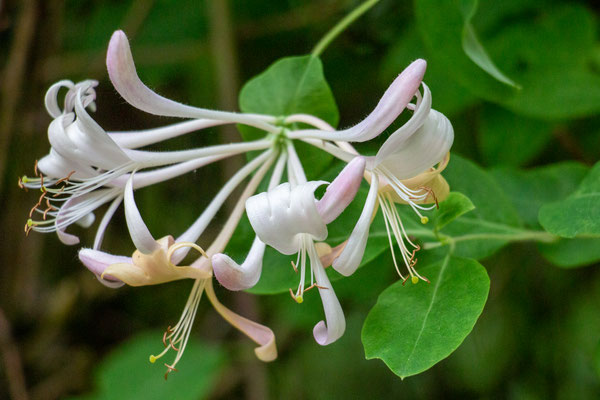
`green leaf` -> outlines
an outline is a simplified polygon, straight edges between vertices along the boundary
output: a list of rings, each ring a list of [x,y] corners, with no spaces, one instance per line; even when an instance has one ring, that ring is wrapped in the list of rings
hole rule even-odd
[[[460,192],[469,198],[475,206],[474,210],[460,217],[442,229],[442,233],[449,236],[462,238],[471,237],[471,240],[460,241],[456,243],[455,255],[479,259],[490,255],[508,243],[509,239],[499,239],[490,237],[490,235],[508,235],[519,234],[523,232],[521,220],[517,212],[496,181],[484,170],[472,162],[453,154],[444,174],[450,185],[451,190]]]
[[[492,169],[490,173],[500,185],[515,207],[524,223],[528,226],[534,228],[539,228],[538,215],[540,208],[545,204],[558,201],[564,199],[574,192],[589,170],[589,168],[577,162],[563,162],[527,170],[520,170],[508,167]]]
[[[474,209],[475,207],[469,198],[458,192],[451,192],[445,200],[439,204],[439,208],[433,216],[435,229],[438,230],[462,215]]]
[[[470,91],[456,82],[449,71],[441,64],[437,62],[429,62],[427,68],[424,80],[431,90],[435,97],[434,104],[435,109],[449,116],[456,114],[475,103],[477,99]],[[430,55],[425,46],[415,27],[408,25],[403,34],[396,38],[384,60],[380,81],[387,86],[401,71],[405,67],[416,58],[431,59]]]
[[[600,208],[598,205],[600,201],[600,161],[591,170],[581,183],[577,191],[567,198],[561,201],[545,205],[540,209],[539,216],[540,224],[549,232],[563,237],[572,238],[579,235],[584,235],[600,236]]]
[[[489,164],[496,165],[500,164],[509,165],[522,165],[539,154],[550,141],[552,137],[553,124],[543,121],[523,117],[495,106],[486,104],[483,108],[480,117],[480,132],[481,138],[479,142],[482,155]]]
[[[490,40],[488,48],[492,54],[501,55],[498,59],[502,67],[522,85],[523,89],[515,97],[502,99],[501,103],[516,113],[531,117],[557,120],[596,114],[600,109],[600,75],[590,62],[596,45],[596,23],[593,13],[581,5],[572,3],[551,7],[537,7],[534,14],[517,20],[510,24],[504,24]]]
[[[563,200],[573,193],[590,169],[582,164],[571,162],[563,162],[547,166],[524,171],[509,168],[500,168],[492,171],[492,174],[501,185],[514,204],[525,224],[533,228],[539,229],[538,214],[541,207],[546,204]],[[562,267],[575,267],[588,265],[600,259],[600,239],[590,238],[576,238],[574,239],[562,239],[552,243],[538,243],[538,248],[544,257],[555,265]]]
[[[463,51],[464,15],[460,4],[465,4],[467,11],[472,10],[473,0],[464,1],[415,0],[415,9],[419,31],[430,51],[432,63],[439,63],[459,83],[481,98],[497,103],[523,116],[553,120],[594,115],[600,110],[600,75],[593,64],[596,41],[596,22],[592,12],[579,4],[543,5],[533,1],[524,2],[483,0],[479,11],[469,22],[484,34],[482,38],[486,51],[497,64],[498,68],[521,85],[523,90],[516,90],[500,82],[484,71]]]
[[[461,2],[457,0],[450,1],[428,0],[415,0],[415,10],[417,26],[425,43],[429,48],[433,61],[444,65],[454,79],[480,97],[486,99],[497,101],[505,99],[515,94],[515,88],[499,81],[474,61],[471,57],[465,53],[465,25],[466,21],[465,15],[462,11]],[[467,42],[471,55],[484,65],[494,65],[485,62],[485,57],[481,56],[481,46],[476,46],[472,40]]]
[[[477,10],[478,4],[478,0],[461,0],[464,19],[464,24],[462,34],[462,46],[464,51],[472,61],[489,74],[499,81],[515,88],[521,88],[516,83],[499,70],[487,53],[482,44],[481,44],[473,27],[471,21]]]
[[[310,56],[300,56],[298,57],[289,57],[278,60],[263,72],[246,83],[240,93],[240,107],[243,112],[267,114],[278,116],[285,116],[297,113],[305,113],[314,115],[326,121],[336,127],[339,117],[337,107],[333,96],[324,76],[322,63],[318,57]]]
[[[164,376],[166,369],[162,362],[151,364],[148,359],[150,354],[156,354],[162,350],[162,332],[154,331],[140,334],[129,340],[115,349],[101,362],[96,372],[97,390],[90,398],[94,399],[129,400],[173,399],[177,400],[206,398],[213,388],[223,367],[224,356],[221,350],[202,343],[192,337],[186,346],[185,354],[177,365],[178,371],[170,374],[166,382]],[[168,362],[175,355],[167,354]]]
[[[248,113],[268,114],[276,116],[286,116],[298,113],[310,114],[319,117],[335,127],[339,119],[339,113],[331,90],[324,77],[322,63],[318,57],[311,56],[286,57],[277,61],[262,73],[248,81],[241,90],[239,99],[241,111]],[[298,143],[297,150],[302,161],[309,179],[313,179],[331,163],[332,156],[303,143]],[[237,126],[245,140],[252,140],[264,136],[264,132],[245,126]]]
[[[596,373],[597,373],[598,377],[600,377],[600,342],[599,342],[597,347],[596,348],[595,357],[594,357]]]
[[[451,354],[462,342],[472,329],[483,309],[488,295],[490,282],[486,270],[474,260],[448,256],[444,260],[419,270],[431,280],[431,284],[402,285],[402,282],[397,282],[384,291],[379,297],[377,303],[369,313],[363,327],[362,336],[366,359],[380,358],[396,374],[402,378],[423,372]]]

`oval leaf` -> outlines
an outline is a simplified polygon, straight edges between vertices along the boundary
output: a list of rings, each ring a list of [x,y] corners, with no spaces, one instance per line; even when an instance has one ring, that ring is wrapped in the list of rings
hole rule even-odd
[[[486,271],[476,260],[447,256],[443,261],[418,270],[430,279],[431,284],[402,285],[401,281],[392,285],[379,296],[377,303],[368,315],[362,330],[362,339],[367,359],[379,358],[396,374],[402,378],[417,374],[430,368],[453,352],[471,331],[483,309],[488,295],[490,282]]]
[[[577,191],[567,198],[565,200],[545,205],[540,209],[539,216],[540,224],[549,232],[559,236],[570,238],[580,235],[600,236],[600,208],[598,205],[600,202],[600,161],[592,169],[582,182]]]

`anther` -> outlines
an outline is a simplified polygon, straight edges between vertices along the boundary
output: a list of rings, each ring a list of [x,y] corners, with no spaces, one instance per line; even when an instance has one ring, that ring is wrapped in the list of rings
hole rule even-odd
[[[297,272],[298,274],[298,270],[294,262],[295,261],[291,261],[291,264],[296,274]]]
[[[295,301],[299,304],[301,304],[303,302],[303,298],[302,295],[298,296],[295,295],[291,288],[290,287],[289,291],[292,298]]]

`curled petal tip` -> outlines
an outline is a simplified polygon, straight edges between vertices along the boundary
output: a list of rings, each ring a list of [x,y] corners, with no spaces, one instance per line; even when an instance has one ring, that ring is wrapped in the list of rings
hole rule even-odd
[[[109,265],[117,263],[130,263],[132,262],[131,258],[123,256],[118,256],[100,251],[87,248],[84,248],[79,251],[78,256],[80,260],[98,279],[101,282],[107,286],[114,287],[122,286],[123,282],[112,276],[103,274]]]
[[[236,291],[246,289],[241,283],[243,273],[238,265],[229,257],[221,253],[211,256],[211,261],[215,277],[219,282],[223,286],[229,290]]]
[[[235,261],[225,254],[219,253],[212,256],[211,261],[214,274],[218,281],[225,287],[230,290],[235,291],[247,289],[253,287],[258,281],[260,277],[262,268],[262,261],[264,254],[265,244],[256,237],[246,259],[242,265],[238,265]]]
[[[328,224],[337,218],[353,200],[357,193],[361,183],[366,165],[366,161],[364,157],[356,157],[347,165],[327,188],[326,192],[322,198],[316,204],[317,209],[324,222]]]

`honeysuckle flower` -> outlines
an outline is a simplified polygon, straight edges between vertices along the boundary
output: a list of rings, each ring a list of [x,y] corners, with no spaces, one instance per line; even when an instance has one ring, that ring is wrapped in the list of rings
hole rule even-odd
[[[416,263],[415,252],[420,249],[408,236],[394,204],[408,204],[418,216],[423,224],[429,221],[420,211],[433,209],[449,192],[448,184],[440,174],[446,166],[449,159],[448,152],[452,144],[454,135],[452,125],[444,115],[431,108],[431,93],[426,84],[421,82],[427,64],[422,60],[416,60],[392,84],[375,109],[388,109],[396,99],[409,99],[401,103],[401,112],[406,106],[413,111],[413,117],[389,136],[375,156],[366,157],[366,175],[370,188],[362,213],[349,239],[335,250],[339,254],[332,262],[332,267],[345,276],[353,274],[359,266],[365,251],[370,225],[378,206],[381,208],[389,238],[395,267],[402,279],[406,280],[398,267],[392,239],[393,235],[412,282],[416,283],[420,279],[428,281],[425,277],[419,275],[414,267]],[[356,141],[357,135],[353,135],[351,140],[344,140],[343,131],[336,131],[325,122],[311,116],[297,115],[288,118],[286,122],[304,122],[320,129],[301,131],[303,140],[324,150],[343,160],[347,160],[356,155],[356,150],[347,142]],[[416,104],[407,104],[413,96],[417,97]],[[325,142],[316,139],[335,140],[335,145]],[[372,129],[377,131],[382,127],[374,124]],[[422,85],[423,95],[417,89]],[[362,137],[370,137],[365,133]]]
[[[159,354],[149,356],[152,364],[172,349],[178,353],[171,364],[164,363],[168,370],[165,379],[169,372],[176,370],[175,366],[181,358],[188,340],[202,294],[205,291],[212,305],[223,318],[258,344],[255,353],[261,361],[273,361],[277,356],[274,333],[269,328],[240,316],[228,309],[218,301],[212,286],[212,271],[209,264],[204,263],[188,266],[175,265],[186,255],[180,250],[192,248],[200,252],[204,260],[210,259],[207,253],[196,243],[182,240],[189,230],[176,241],[172,236],[166,236],[159,240],[155,240],[143,220],[133,198],[133,185],[134,177],[132,174],[127,183],[124,197],[126,222],[133,241],[137,248],[131,257],[112,255],[95,249],[82,249],[79,253],[80,260],[105,284],[110,287],[117,287],[126,284],[130,286],[142,286],[159,284],[182,279],[194,279],[195,282],[179,322],[173,328],[168,327],[163,339],[165,349]],[[245,200],[253,193],[270,165],[272,158],[264,162],[265,156],[248,165],[262,164],[240,198],[232,216],[238,219]],[[199,220],[206,219],[217,211],[218,207],[209,208],[204,211]],[[230,236],[232,223],[227,223],[224,229]],[[243,172],[247,174],[255,168],[247,168]],[[191,226],[197,232],[197,223]]]
[[[107,202],[115,201],[97,234],[97,238],[101,239],[104,229],[121,200],[125,183],[132,171],[148,168],[163,167],[137,174],[136,188],[152,185],[172,178],[224,158],[248,151],[268,148],[272,143],[268,140],[226,145],[219,145],[198,149],[159,153],[134,149],[196,130],[225,123],[221,121],[196,120],[161,128],[142,131],[107,133],[90,117],[85,107],[93,107],[95,81],[86,81],[75,84],[69,81],[61,81],[50,88],[46,97],[46,102],[49,114],[55,118],[49,126],[48,135],[52,147],[49,154],[40,160],[35,169],[36,178],[24,177],[19,181],[23,187],[42,189],[42,196],[32,210],[25,231],[56,232],[63,243],[72,245],[80,242],[77,237],[65,232],[66,227],[77,222],[88,227],[93,221],[93,211]],[[55,99],[61,86],[69,89],[65,97],[65,107],[61,112]],[[42,214],[42,219],[32,219],[34,213]]]
[[[277,358],[277,352],[274,334],[270,328],[247,319],[231,311],[218,301],[212,285],[212,274],[210,269],[202,269],[189,266],[182,266],[173,264],[172,259],[173,253],[183,247],[188,247],[196,249],[208,258],[203,249],[194,243],[188,242],[174,243],[174,239],[170,235],[156,241],[156,248],[150,255],[137,250],[132,257],[112,256],[99,251],[88,249],[81,250],[79,254],[80,259],[92,270],[104,279],[117,285],[125,283],[131,286],[141,286],[157,284],[179,279],[195,279],[194,284],[180,319],[174,327],[168,327],[163,338],[164,350],[157,355],[150,355],[150,362],[154,363],[172,349],[177,353],[174,360],[171,364],[164,363],[167,368],[166,378],[169,372],[176,371],[176,366],[183,355],[203,292],[206,292],[208,299],[218,313],[233,326],[245,334],[259,345],[255,350],[255,354],[260,360],[268,362]]]
[[[320,259],[315,243],[325,240],[327,236],[327,224],[335,220],[350,203],[357,193],[365,167],[365,158],[358,157],[351,161],[330,185],[322,199],[317,201],[314,195],[315,189],[327,182],[321,181],[306,182],[294,153],[292,150],[290,156],[291,177],[290,181],[271,188],[266,192],[255,195],[246,201],[246,211],[251,224],[257,236],[247,259],[241,267],[228,257],[221,254],[213,256],[213,269],[236,271],[219,280],[226,286],[239,287],[241,282],[246,282],[245,276],[255,272],[250,268],[244,268],[244,264],[255,265],[261,262],[262,256],[255,250],[257,241],[263,243],[261,248],[264,253],[264,243],[287,255],[298,254],[294,269],[301,274],[298,288],[295,293],[290,288],[290,294],[298,303],[302,303],[304,292],[315,287],[319,290],[325,313],[325,321],[320,321],[313,329],[315,340],[322,345],[327,345],[337,340],[345,331],[345,321],[342,309]],[[310,286],[306,289],[307,271],[307,258],[310,266]]]

